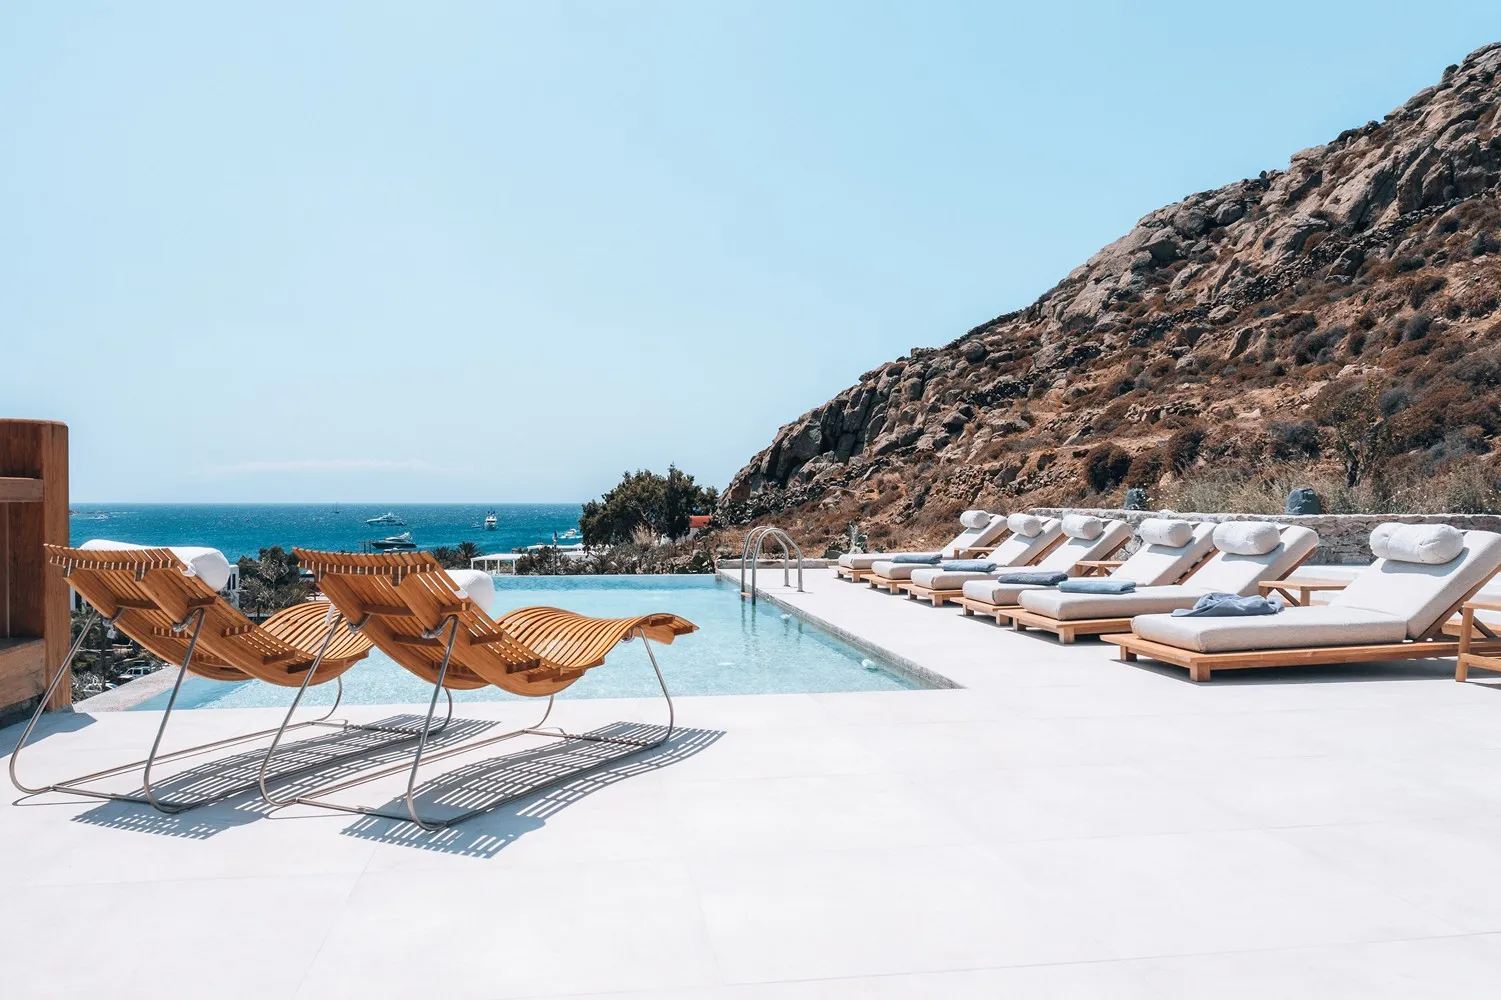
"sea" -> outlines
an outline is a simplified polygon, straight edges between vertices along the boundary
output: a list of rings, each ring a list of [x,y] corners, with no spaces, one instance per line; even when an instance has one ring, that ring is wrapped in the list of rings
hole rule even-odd
[[[359,551],[367,541],[408,532],[421,550],[473,541],[485,553],[505,553],[529,545],[578,542],[576,537],[563,537],[578,528],[582,507],[576,503],[532,504],[368,504],[362,503],[282,504],[74,503],[70,520],[70,536],[74,546],[92,539],[165,546],[204,546],[219,549],[231,561],[273,546],[289,549],[295,546],[330,551]],[[368,524],[367,520],[394,513],[404,524]],[[483,519],[492,511],[498,518],[495,530],[485,530]]]

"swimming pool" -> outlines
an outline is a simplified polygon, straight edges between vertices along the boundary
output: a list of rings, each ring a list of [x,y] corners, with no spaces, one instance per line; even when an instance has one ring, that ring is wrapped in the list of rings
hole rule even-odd
[[[669,689],[675,695],[739,694],[895,690],[922,686],[833,636],[766,601],[755,605],[740,599],[737,586],[709,575],[645,575],[637,576],[497,577],[493,615],[528,605],[551,605],[603,617],[623,617],[659,611],[675,612],[698,625],[700,630],[667,646],[653,645]],[[432,687],[377,651],[344,675],[345,704],[425,704]],[[638,641],[616,647],[603,666],[593,669],[559,696],[584,698],[653,697],[659,691]],[[184,708],[286,707],[294,691],[254,681],[232,684],[189,676],[177,703]],[[516,697],[491,687],[453,694],[458,701],[512,700]],[[336,687],[330,683],[308,691],[307,704],[330,704]],[[165,709],[165,692],[133,707],[140,709]]]

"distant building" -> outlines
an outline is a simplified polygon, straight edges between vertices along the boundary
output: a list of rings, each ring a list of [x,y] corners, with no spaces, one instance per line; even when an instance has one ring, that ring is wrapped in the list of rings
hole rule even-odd
[[[690,515],[688,538],[696,537],[701,531],[707,529],[712,519],[712,515]]]

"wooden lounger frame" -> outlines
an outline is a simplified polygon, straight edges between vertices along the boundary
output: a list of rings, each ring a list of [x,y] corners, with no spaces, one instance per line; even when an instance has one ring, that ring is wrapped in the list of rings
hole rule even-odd
[[[1058,619],[1018,607],[1011,609],[996,609],[996,620],[999,625],[1004,617],[1010,620],[1015,631],[1023,632],[1030,628],[1053,633],[1062,644],[1072,644],[1079,635],[1103,635],[1129,631],[1132,616],[1091,619]],[[1193,575],[1211,559],[1217,550],[1211,547],[1200,560],[1193,565],[1174,585],[1182,585],[1190,581]],[[1312,549],[1286,570],[1289,575],[1303,565],[1314,553]]]
[[[283,800],[267,799],[278,807],[297,803],[412,822],[431,832],[662,745],[672,737],[674,706],[649,642],[671,643],[676,637],[696,631],[697,626],[673,614],[661,613],[618,619],[600,619],[548,607],[521,608],[494,620],[463,593],[428,552],[399,552],[368,554],[333,553],[294,549],[299,565],[313,573],[323,591],[359,631],[396,662],[434,685],[429,707],[410,765],[401,763]],[[420,766],[522,735],[620,745],[624,751],[556,775],[541,783],[496,797],[449,818],[421,816],[414,800]],[[541,728],[551,712],[556,694],[602,663],[615,645],[640,638],[668,707],[665,734],[652,740],[582,734]],[[514,694],[548,699],[541,719],[532,725],[425,755],[439,692],[454,688],[472,689],[492,684]],[[335,803],[326,795],[407,770],[408,776],[404,811]],[[275,739],[266,760],[276,751]]]
[[[330,721],[342,695],[341,675],[370,653],[370,640],[342,630],[330,604],[310,601],[284,610],[257,626],[198,577],[185,575],[185,565],[167,548],[116,550],[84,549],[47,545],[47,559],[90,606],[89,617],[22,734],[10,761],[10,781],[24,793],[60,792],[93,798],[147,804],[171,814],[226,799],[265,784],[264,770],[258,781],[225,788],[208,797],[172,802],[157,795],[151,775],[155,765],[268,736],[280,730],[264,729],[161,754],[160,745],[185,677],[190,673],[214,680],[235,682],[257,679],[284,687],[316,685],[332,680],[339,685],[339,697],[323,716],[283,728],[299,729],[312,726],[395,733],[409,741],[416,732]],[[101,619],[165,662],[178,664],[177,676],[147,758],[46,785],[29,787],[18,778],[17,763],[44,709],[96,621]],[[82,786],[139,769],[143,777],[140,795],[108,792]],[[282,779],[306,767],[276,775]]]
[[[1202,653],[1140,638],[1133,633],[1103,635],[1103,641],[1120,646],[1120,661],[1131,662],[1143,657],[1187,668],[1192,682],[1207,682],[1215,670],[1311,665],[1322,665],[1468,656],[1472,662],[1501,652],[1501,641],[1482,623],[1473,623],[1473,610],[1466,607],[1474,596],[1498,571],[1493,571],[1451,606],[1419,637],[1395,643]],[[1481,638],[1477,644],[1468,631],[1457,641],[1445,638],[1445,627],[1460,609]],[[1457,663],[1456,679],[1463,680],[1466,667]]]
[[[921,586],[911,581],[904,581],[899,587],[910,599],[929,600],[933,607],[940,607],[951,601],[962,604],[963,598],[962,587],[958,589],[934,589]],[[1060,532],[1059,536],[1049,544],[1026,565],[998,568],[998,572],[1003,569],[1022,570],[1033,568],[1050,553],[1066,541],[1066,537]],[[1129,542],[1132,536],[1128,535],[1120,543],[1109,550],[1106,555],[1112,555]]]

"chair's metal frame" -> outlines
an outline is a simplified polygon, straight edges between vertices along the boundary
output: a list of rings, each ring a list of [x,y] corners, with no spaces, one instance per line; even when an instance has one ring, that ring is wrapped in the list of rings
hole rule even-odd
[[[9,776],[14,787],[28,795],[56,792],[103,800],[145,804],[170,815],[229,799],[259,786],[264,790],[266,778],[264,764],[257,780],[238,785],[210,796],[184,801],[167,801],[158,795],[151,780],[154,766],[253,741],[275,733],[278,740],[285,731],[313,727],[399,734],[400,738],[372,747],[361,747],[356,754],[391,747],[418,737],[418,733],[407,729],[329,721],[341,702],[343,691],[342,678],[336,678],[337,692],[334,704],[320,717],[288,726],[291,713],[279,728],[259,730],[162,754],[158,753],[183,682],[189,669],[207,609],[194,607],[184,619],[171,626],[178,635],[188,630],[191,621],[193,630],[150,750],[146,758],[47,785],[29,786],[20,781],[17,771],[21,754],[52,697],[96,622],[112,627],[119,616],[105,617],[91,606],[90,615],[67,656],[46,689],[12,753],[9,763]],[[136,770],[142,770],[142,794],[116,793],[79,786]],[[341,622],[335,619],[298,692],[298,702],[318,669]],[[276,775],[277,780],[334,762],[338,757]],[[453,708],[450,697],[449,717]]]
[[[449,634],[424,723],[411,764],[397,764],[285,799],[276,799],[263,789],[267,801],[276,808],[302,804],[345,812],[411,822],[424,831],[436,832],[517,800],[577,778],[667,743],[674,731],[675,718],[673,702],[644,629],[638,626],[635,636],[627,636],[622,642],[639,636],[668,707],[668,722],[664,734],[654,741],[571,733],[559,728],[541,729],[551,713],[556,696],[549,694],[545,711],[535,724],[425,755],[426,746],[432,731],[432,723],[440,690],[449,696],[449,721],[452,717],[452,696],[444,685],[460,623],[457,615],[449,614],[434,628],[423,632],[424,638],[438,638],[447,627]],[[421,766],[525,735],[617,745],[627,748],[622,752],[562,773],[546,781],[492,799],[476,807],[450,817],[429,817],[421,815],[416,803],[418,773]],[[396,774],[409,769],[403,813],[390,808],[349,805],[328,800],[328,795]],[[280,739],[279,731],[262,766],[268,766]],[[285,729],[302,695],[301,689],[283,723]],[[347,626],[357,631],[362,623]]]

